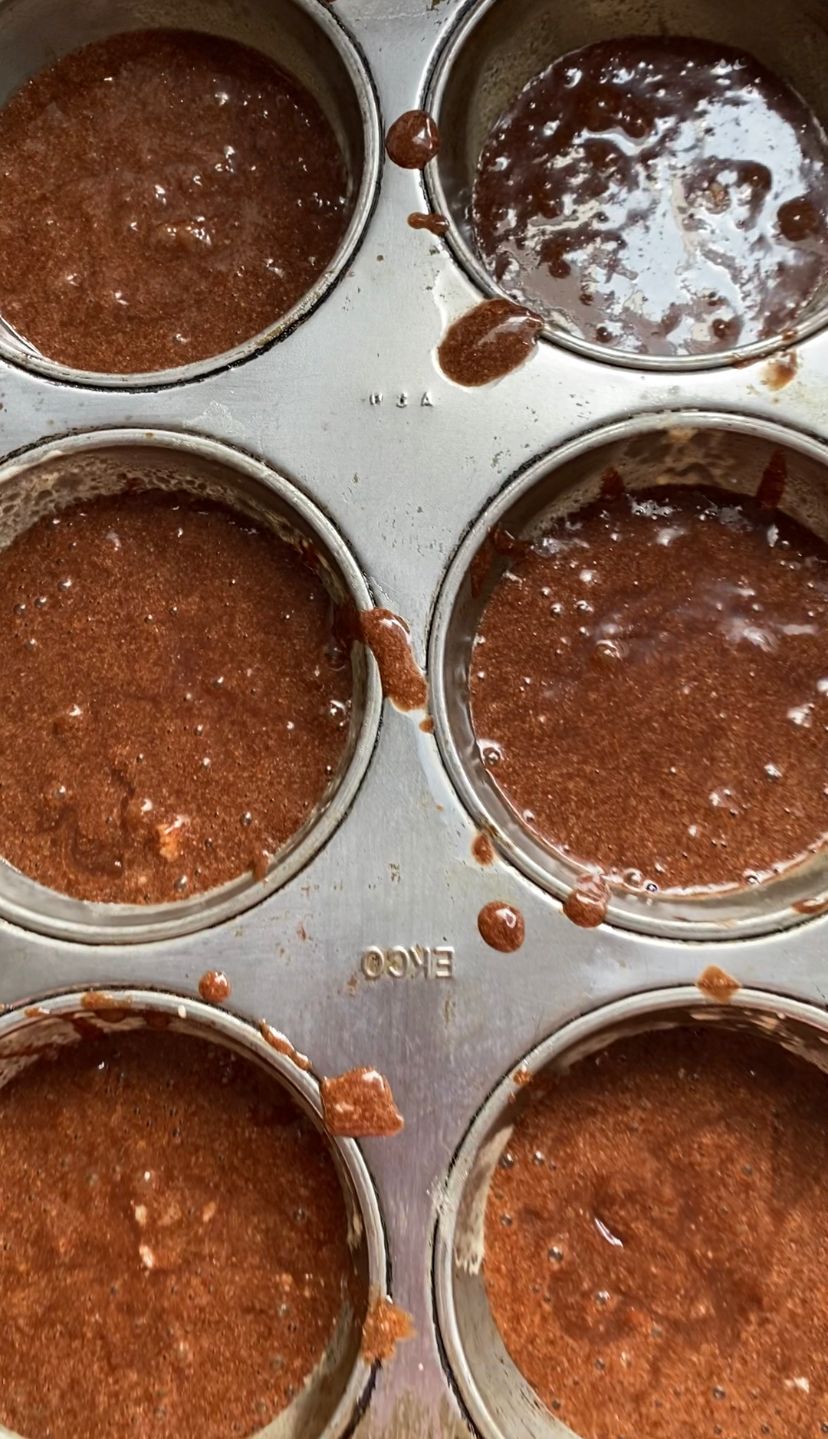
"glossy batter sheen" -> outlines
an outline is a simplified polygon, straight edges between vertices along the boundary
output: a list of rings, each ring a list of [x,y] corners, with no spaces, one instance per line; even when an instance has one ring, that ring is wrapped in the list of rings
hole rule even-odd
[[[5,1316],[0,1331],[0,1421],[27,1439],[115,1439],[128,1434],[150,1439],[228,1439],[257,1433],[296,1394],[328,1345],[338,1313],[355,1283],[342,1192],[324,1143],[272,1080],[235,1055],[194,1038],[144,1033],[83,1041],[52,1061],[43,1058],[0,1093],[0,1282]]]
[[[335,133],[312,95],[261,54],[226,39],[179,31],[138,31],[97,42],[62,59],[27,82],[0,112],[0,314],[43,355],[75,367],[115,373],[159,370],[221,354],[260,332],[299,301],[329,263],[345,230],[351,207],[349,179]]]
[[[180,899],[251,870],[263,875],[270,856],[300,827],[330,783],[347,742],[352,684],[350,659],[333,638],[333,604],[318,574],[294,549],[218,505],[156,491],[97,500],[39,522],[0,556],[0,788],[0,855],[45,885],[83,899],[144,903]]]
[[[731,887],[756,882],[823,844],[828,824],[828,550],[812,533],[752,499],[690,488],[666,487],[606,498],[556,523],[537,545],[521,547],[483,609],[469,669],[472,717],[484,764],[519,816],[572,861],[644,889]]]
[[[584,1439],[816,1439],[828,1425],[828,1372],[824,1275],[828,1252],[828,1206],[823,1185],[828,1153],[828,1092],[825,1075],[759,1039],[689,1029],[624,1040],[530,1093],[530,1099],[493,1176],[486,1216],[485,1280],[494,1315],[512,1358],[555,1416]]]
[[[473,194],[472,221],[483,262],[507,293],[589,340],[629,351],[656,354],[710,353],[779,334],[794,323],[828,274],[828,138],[802,99],[751,57],[705,40],[636,38],[602,42],[565,56],[531,81],[494,127],[481,153]]]

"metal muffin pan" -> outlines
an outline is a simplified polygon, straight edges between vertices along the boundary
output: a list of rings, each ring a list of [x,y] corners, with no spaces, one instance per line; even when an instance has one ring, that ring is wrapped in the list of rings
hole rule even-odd
[[[212,967],[225,970],[233,988],[228,1004],[253,1044],[262,1017],[285,1033],[321,1076],[369,1063],[387,1076],[407,1123],[402,1135],[360,1144],[382,1216],[393,1300],[411,1313],[417,1333],[378,1372],[364,1412],[353,1388],[350,1420],[359,1439],[457,1439],[468,1434],[480,1360],[467,1334],[454,1345],[447,1306],[435,1307],[435,1282],[460,1199],[452,1165],[472,1122],[505,1076],[578,1015],[589,1027],[600,1007],[636,996],[632,1009],[651,1007],[650,991],[682,989],[689,1008],[714,1009],[692,986],[713,961],[782,1013],[792,998],[810,1006],[817,1029],[826,1003],[828,919],[775,901],[757,924],[728,913],[701,932],[650,909],[591,931],[575,929],[562,915],[557,885],[536,882],[505,834],[496,834],[496,861],[484,868],[471,856],[477,820],[450,758],[452,741],[437,675],[434,735],[386,703],[375,747],[347,812],[296,872],[233,918],[204,914],[199,930],[129,944],[95,915],[69,935],[43,918],[0,916],[0,1003],[14,1010],[85,989],[147,991],[194,1014],[199,976]],[[129,380],[72,376],[6,348],[0,361],[0,452],[14,470],[30,447],[105,446],[124,437],[198,457],[218,445],[242,497],[250,467],[291,512],[323,517],[325,543],[351,585],[350,559],[371,598],[406,618],[419,662],[440,651],[440,611],[457,573],[449,569],[467,533],[503,491],[505,505],[607,430],[614,443],[630,444],[645,431],[734,429],[760,452],[777,425],[810,486],[816,514],[826,504],[820,467],[828,437],[828,340],[817,319],[804,324],[793,381],[778,390],[773,360],[711,366],[622,364],[546,338],[524,368],[489,389],[462,391],[440,374],[433,353],[448,323],[487,293],[462,262],[455,229],[443,242],[406,224],[409,213],[431,208],[421,175],[384,164],[378,203],[360,211],[361,241],[336,284],[305,320],[240,363],[210,362],[203,373]],[[379,156],[383,123],[424,101],[445,44],[472,11],[446,0],[350,0],[303,0],[300,10],[366,64],[357,107],[371,118],[365,152]],[[828,34],[828,4],[815,0],[786,14],[767,4],[617,6],[589,0],[590,31],[564,35],[565,48],[600,35],[673,26],[743,44],[798,82],[818,109]],[[47,11],[61,27],[57,51],[89,38],[88,7],[5,0],[0,11],[4,88],[46,59],[50,42],[33,39]],[[477,930],[477,913],[491,899],[515,904],[526,920],[526,943],[508,957],[486,947]],[[546,1433],[535,1413],[507,1405],[494,1413],[473,1409],[484,1439],[520,1439]],[[300,0],[273,0],[266,6],[227,5],[226,13],[247,16],[244,37],[256,44],[258,24],[294,11]],[[520,0],[520,14],[536,16],[539,63],[553,58],[557,38],[547,5]],[[149,24],[165,17],[159,5],[121,2],[111,21]],[[215,1],[175,9],[176,22],[196,24],[226,8]],[[481,13],[516,14],[518,0],[479,0]],[[451,121],[446,110],[443,147],[451,148]]]

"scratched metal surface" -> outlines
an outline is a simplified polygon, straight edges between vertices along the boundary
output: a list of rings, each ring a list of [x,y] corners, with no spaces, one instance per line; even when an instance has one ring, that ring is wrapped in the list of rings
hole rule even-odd
[[[62,942],[5,922],[0,925],[0,1002],[10,1007],[83,986],[159,988],[192,999],[205,969],[223,967],[232,982],[231,1010],[248,1021],[267,1018],[309,1056],[318,1075],[370,1063],[388,1076],[407,1123],[403,1135],[362,1145],[386,1226],[394,1300],[412,1314],[417,1333],[379,1374],[357,1433],[365,1439],[453,1439],[467,1430],[439,1351],[432,1299],[432,1238],[451,1158],[485,1096],[531,1048],[573,1017],[632,993],[691,983],[712,960],[753,988],[824,1005],[827,918],[816,918],[765,938],[684,943],[607,926],[582,932],[564,920],[558,900],[501,858],[484,870],[470,856],[475,827],[448,778],[436,737],[386,703],[374,754],[351,810],[327,844],[289,883],[238,918],[180,938],[122,946]],[[274,466],[313,499],[345,537],[376,599],[409,621],[415,652],[425,664],[431,618],[446,568],[468,525],[518,468],[593,427],[641,414],[697,408],[770,420],[828,438],[828,336],[818,331],[796,347],[800,366],[792,383],[776,393],[764,381],[764,363],[681,373],[602,364],[545,340],[525,367],[493,388],[463,392],[440,375],[433,352],[448,322],[482,296],[446,244],[406,225],[409,212],[426,208],[421,175],[383,166],[379,199],[348,272],[308,319],[270,348],[238,366],[167,388],[135,391],[63,384],[8,361],[0,365],[0,448],[5,455],[74,430],[116,428],[177,431],[227,442]],[[357,39],[373,77],[385,122],[418,103],[434,54],[460,12],[451,0],[337,0],[336,15]],[[512,902],[526,917],[526,944],[509,957],[487,948],[477,933],[477,912],[493,898]]]

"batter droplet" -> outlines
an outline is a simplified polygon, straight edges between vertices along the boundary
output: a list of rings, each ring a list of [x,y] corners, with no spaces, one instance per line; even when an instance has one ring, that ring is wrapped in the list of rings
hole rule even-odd
[[[563,912],[571,922],[582,928],[593,928],[599,926],[606,918],[610,897],[610,892],[606,881],[602,875],[587,875],[582,878],[568,896],[563,906]]]
[[[386,151],[390,159],[400,167],[410,169],[422,169],[438,153],[440,142],[439,132],[435,121],[426,111],[415,109],[403,113],[390,127],[386,137]]]
[[[400,710],[409,711],[425,708],[428,696],[426,679],[415,659],[411,648],[410,631],[406,621],[388,609],[376,608],[360,613],[358,617],[359,630],[366,645],[370,648],[378,665],[384,695]]]
[[[227,1000],[231,992],[231,985],[225,973],[219,970],[211,970],[204,973],[199,980],[198,988],[201,998],[207,1002],[219,1004]]]
[[[449,226],[448,220],[444,215],[434,212],[423,213],[413,212],[408,216],[408,223],[411,228],[428,231],[436,237],[442,237],[447,233]]]
[[[490,947],[504,953],[515,953],[523,945],[525,937],[525,922],[520,910],[503,901],[491,901],[482,908],[478,916],[478,927],[480,935]]]
[[[499,380],[518,368],[534,353],[544,322],[525,307],[505,299],[485,300],[451,324],[438,347],[437,356],[440,367],[446,376],[455,383],[466,388],[475,388]]]

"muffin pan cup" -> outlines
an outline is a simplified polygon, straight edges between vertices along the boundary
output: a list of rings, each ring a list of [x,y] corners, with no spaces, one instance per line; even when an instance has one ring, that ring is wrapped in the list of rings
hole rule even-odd
[[[400,1135],[360,1142],[384,1225],[392,1299],[411,1314],[416,1333],[379,1370],[366,1408],[355,1400],[348,1422],[359,1439],[467,1439],[471,1418],[465,1359],[452,1343],[446,1308],[435,1304],[435,1235],[452,1232],[459,1199],[451,1166],[475,1116],[501,1081],[569,1021],[630,998],[646,1010],[651,992],[681,987],[691,1007],[711,1008],[694,983],[712,962],[761,995],[770,1015],[794,1000],[822,1010],[827,1001],[828,898],[815,882],[808,914],[782,903],[752,932],[724,915],[703,933],[684,921],[671,930],[647,909],[642,933],[619,921],[580,931],[563,916],[556,887],[532,877],[499,835],[490,866],[472,857],[479,819],[450,762],[445,685],[432,673],[434,735],[421,729],[422,712],[401,713],[386,701],[373,752],[348,810],[313,858],[241,913],[205,921],[198,930],[131,942],[110,932],[89,944],[78,930],[55,935],[32,915],[0,918],[0,1003],[15,1010],[82,989],[153,991],[166,1004],[195,1006],[201,974],[221,968],[231,981],[228,1009],[253,1038],[262,1018],[284,1033],[321,1077],[368,1064],[388,1078],[407,1125]],[[797,372],[781,390],[772,359],[706,369],[604,363],[544,338],[525,366],[495,386],[464,392],[441,375],[433,354],[446,326],[487,294],[456,259],[454,231],[444,241],[407,225],[408,214],[433,207],[421,175],[385,163],[378,205],[341,280],[302,325],[245,362],[170,386],[144,376],[141,387],[80,384],[0,359],[0,450],[6,464],[25,464],[29,448],[126,431],[148,445],[217,445],[237,456],[240,470],[262,465],[321,513],[351,558],[371,601],[404,617],[418,662],[440,655],[450,568],[466,535],[508,486],[551,471],[562,454],[596,444],[595,431],[738,430],[761,448],[771,433],[817,471],[828,439],[828,337],[818,328],[794,347]],[[320,1],[306,0],[309,13],[348,28],[371,73],[387,121],[423,102],[441,49],[469,12],[452,0],[336,0],[336,22]],[[489,901],[509,902],[525,919],[526,941],[508,956],[484,945],[476,917]],[[474,1420],[485,1439],[534,1439],[520,1409]],[[797,32],[802,64],[818,71],[814,37],[828,27],[828,6],[819,0]],[[641,14],[596,3],[589,8],[598,38],[604,13],[607,34],[643,28]],[[708,33],[736,44],[735,7],[706,9]],[[759,31],[774,11],[761,5],[748,46],[773,67],[774,56]],[[695,10],[663,12],[693,31]],[[17,0],[5,9],[20,23],[30,0]],[[817,473],[814,494],[823,506],[828,487]]]
[[[67,6],[56,0],[1,0],[0,15],[0,103],[4,103],[24,82],[69,52],[124,31],[163,28],[201,31],[256,48],[296,78],[316,99],[337,136],[348,174],[351,214],[335,254],[308,291],[288,312],[273,318],[263,332],[247,337],[231,351],[172,369],[145,374],[111,375],[76,369],[39,354],[15,329],[0,320],[0,356],[50,378],[127,389],[189,380],[246,359],[285,334],[310,314],[344,273],[361,239],[376,196],[381,140],[376,94],[359,48],[329,7],[305,0],[144,0],[139,5],[130,0],[84,0],[84,4]]]
[[[783,9],[749,0],[730,0],[726,7],[710,5],[709,0],[639,0],[631,6],[611,0],[563,8],[551,0],[482,0],[465,6],[462,17],[437,55],[429,80],[426,104],[448,137],[427,179],[432,206],[454,220],[450,242],[456,256],[483,289],[494,295],[502,292],[476,252],[468,213],[478,157],[491,129],[527,83],[557,59],[600,41],[635,36],[680,36],[716,42],[753,55],[803,96],[825,127],[828,111],[825,66],[828,56],[828,37],[820,20],[821,5],[797,4]],[[727,365],[736,355],[753,359],[775,347],[773,340],[761,340],[709,355],[648,356],[594,343],[573,330],[549,322],[545,335],[600,363],[612,362],[638,369],[690,371]],[[828,313],[828,284],[808,302],[784,340],[796,342],[823,327]]]
[[[315,505],[283,476],[249,457],[202,437],[131,430],[105,430],[67,436],[54,444],[27,450],[0,467],[0,544],[4,547],[38,519],[89,499],[126,492],[155,491],[190,494],[229,506],[235,513],[311,556],[335,608],[346,612],[371,606],[370,590],[342,538]],[[54,936],[100,944],[166,939],[219,922],[243,911],[302,869],[346,815],[370,759],[380,719],[381,695],[377,674],[360,646],[351,647],[352,697],[349,731],[337,770],[300,829],[273,856],[263,881],[248,872],[179,902],[149,905],[92,903],[56,893],[6,864],[0,865],[0,915]]]
[[[683,1025],[714,1026],[732,1033],[752,1033],[822,1067],[828,1066],[828,1020],[822,1009],[744,989],[728,1004],[706,999],[690,988],[677,987],[624,998],[570,1022],[531,1052],[521,1066],[518,1080],[508,1074],[481,1108],[459,1150],[448,1184],[447,1202],[436,1233],[434,1276],[436,1299],[445,1351],[468,1408],[485,1439],[514,1432],[529,1439],[565,1439],[573,1432],[542,1405],[512,1361],[494,1323],[488,1303],[481,1267],[486,1200],[491,1178],[525,1107],[528,1078],[568,1070],[572,1065],[620,1039]]]
[[[201,1003],[183,1003],[174,997],[145,991],[123,991],[115,1005],[90,1006],[90,993],[63,994],[21,1011],[11,1011],[0,1017],[0,1090],[41,1054],[52,1058],[68,1046],[89,1041],[90,1031],[113,1036],[138,1030],[190,1035],[236,1052],[270,1075],[272,1082],[316,1128],[322,1130],[319,1088],[312,1076],[233,1016]],[[365,1404],[372,1380],[370,1365],[360,1356],[361,1320],[350,1303],[343,1308],[327,1350],[291,1403],[256,1435],[254,1439],[307,1439],[323,1433],[339,1439],[350,1426],[354,1412]],[[332,1160],[340,1181],[355,1278],[355,1304],[365,1304],[386,1286],[387,1266],[383,1230],[373,1185],[357,1145],[348,1140],[329,1143]],[[12,1433],[0,1425],[1,1436]]]

